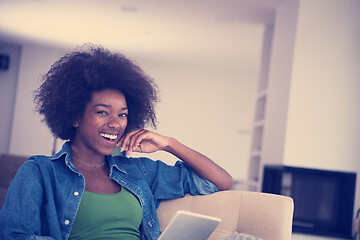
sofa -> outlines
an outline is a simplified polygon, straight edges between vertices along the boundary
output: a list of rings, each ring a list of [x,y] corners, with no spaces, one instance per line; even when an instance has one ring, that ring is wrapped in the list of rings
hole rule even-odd
[[[212,240],[218,240],[235,233],[244,233],[266,240],[291,240],[293,208],[293,200],[288,197],[277,195],[256,192],[238,191],[231,190],[219,192],[209,195],[204,195],[195,196],[187,195],[182,198],[163,201],[160,205],[157,211],[161,230],[165,228],[177,210],[185,210],[217,217],[223,220],[208,239]],[[27,158],[27,156],[22,156],[6,154],[0,155],[0,209],[2,205],[9,185],[19,167]]]
[[[220,218],[222,221],[209,238],[209,240],[219,240],[230,235],[239,233],[246,234],[265,240],[290,240],[292,231],[292,221],[294,205],[293,200],[289,197],[278,195],[256,192],[228,190],[219,192],[209,195],[201,195],[195,196],[187,195],[182,198],[163,201],[160,205],[157,211],[161,231],[163,231],[177,210],[184,210],[207,215]]]

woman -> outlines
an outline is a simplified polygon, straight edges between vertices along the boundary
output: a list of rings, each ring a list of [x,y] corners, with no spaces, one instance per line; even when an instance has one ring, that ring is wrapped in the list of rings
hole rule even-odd
[[[156,212],[161,200],[181,197],[188,193],[193,194],[209,194],[219,190],[229,189],[232,184],[232,178],[228,173],[208,158],[173,139],[144,129],[147,126],[156,127],[154,104],[158,101],[155,83],[140,68],[120,54],[114,54],[100,47],[90,47],[89,51],[80,51],[69,54],[57,61],[43,78],[43,83],[36,92],[35,99],[37,109],[55,136],[67,141],[59,152],[52,156],[31,156],[19,170],[9,188],[6,199],[0,214],[0,229],[6,239],[156,239],[160,233]],[[147,158],[129,158],[122,156],[110,156],[115,147],[120,147],[121,151],[149,153],[165,150],[181,159],[173,166],[167,165],[160,161],[153,161]]]

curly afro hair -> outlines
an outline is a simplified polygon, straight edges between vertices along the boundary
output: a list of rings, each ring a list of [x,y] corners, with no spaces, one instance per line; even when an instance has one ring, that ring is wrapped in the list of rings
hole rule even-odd
[[[76,129],[73,127],[73,123],[79,118],[83,116],[86,105],[91,101],[92,93],[98,91],[109,89],[114,89],[123,93],[126,99],[129,111],[126,132],[141,128],[148,126],[156,128],[156,117],[154,109],[156,101],[158,103],[158,94],[157,87],[152,78],[145,74],[141,68],[121,54],[117,53],[113,53],[99,46],[87,45],[85,50],[77,51],[66,55],[52,65],[48,73],[42,77],[42,84],[35,92],[34,101],[36,105],[36,111],[44,116],[43,120],[49,127],[54,135],[64,140],[72,140],[75,136]]]

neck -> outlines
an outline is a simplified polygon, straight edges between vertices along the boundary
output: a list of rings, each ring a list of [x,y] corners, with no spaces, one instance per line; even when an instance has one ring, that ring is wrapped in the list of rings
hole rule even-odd
[[[88,164],[92,166],[97,166],[101,164],[103,165],[105,161],[105,155],[91,153],[88,151],[82,151],[78,148],[74,146],[71,146],[71,157],[79,162]]]
[[[72,158],[81,163],[85,165],[94,169],[99,168],[97,167],[101,167],[105,165],[105,160],[100,164],[96,165],[90,164],[79,159],[73,156],[72,157]]]

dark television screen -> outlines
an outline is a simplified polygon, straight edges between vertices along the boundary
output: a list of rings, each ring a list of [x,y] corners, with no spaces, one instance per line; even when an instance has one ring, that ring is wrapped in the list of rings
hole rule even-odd
[[[331,171],[283,166],[266,165],[264,169],[263,185],[262,192],[279,194],[293,197],[294,204],[293,232],[299,232],[319,235],[348,238],[351,239],[352,235],[352,225],[354,206],[356,175],[355,173],[345,172]]]

